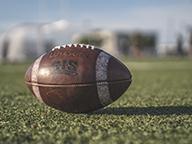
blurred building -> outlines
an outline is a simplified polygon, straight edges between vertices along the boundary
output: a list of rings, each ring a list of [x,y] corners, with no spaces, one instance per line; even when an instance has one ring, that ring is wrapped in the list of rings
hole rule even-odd
[[[29,59],[33,59],[45,52],[47,48],[45,47],[46,45],[49,41],[48,39],[44,39],[42,42],[40,37],[41,37],[39,33],[38,28],[32,25],[23,25],[14,28],[7,32],[2,35],[1,34],[0,43],[0,56],[2,61],[17,62],[21,62]]]
[[[71,39],[72,36],[68,35],[67,31],[65,30],[69,30],[69,25],[64,21],[59,21],[55,22],[46,24],[32,24],[34,23],[23,24],[16,26],[8,31],[7,31],[0,35],[0,62],[23,62],[27,60],[35,59],[36,58],[42,54],[52,49],[54,46],[63,44],[64,43],[69,43]]]
[[[73,38],[76,43],[80,43],[91,44],[97,46],[103,49],[113,55],[118,56],[116,57],[123,56],[131,56],[135,57],[148,56],[152,56],[156,55],[156,45],[157,37],[155,32],[138,32],[118,31],[114,31],[100,30],[96,30],[85,34],[81,34],[77,35]]]
[[[186,34],[185,35],[185,36],[180,33],[176,34],[178,35],[175,34],[175,38],[174,41],[165,43],[162,43],[158,44],[157,48],[159,52],[158,51],[158,55],[163,56],[188,56],[192,54],[192,41],[190,37],[191,37],[192,37],[192,36],[190,36],[190,32]]]

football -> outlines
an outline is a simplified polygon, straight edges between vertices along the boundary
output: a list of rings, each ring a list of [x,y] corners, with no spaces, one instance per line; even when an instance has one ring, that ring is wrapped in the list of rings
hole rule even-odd
[[[104,107],[110,104],[116,100],[127,90],[131,83],[132,79],[131,73],[125,65],[116,58],[112,56],[106,52],[100,49],[90,45],[80,44],[70,44],[66,45],[58,46],[54,48],[49,52],[42,55],[37,59],[34,62],[28,69],[25,75],[25,82],[30,90],[37,99],[42,102],[49,106],[62,111],[72,113],[85,113],[94,111]]]

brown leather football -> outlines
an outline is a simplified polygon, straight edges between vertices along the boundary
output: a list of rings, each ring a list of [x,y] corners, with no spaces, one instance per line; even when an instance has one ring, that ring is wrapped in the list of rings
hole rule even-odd
[[[93,46],[81,44],[67,44],[69,45],[58,46],[54,48],[49,52],[39,57],[28,69],[25,75],[25,81],[28,87],[35,96],[42,102],[52,107],[60,110],[66,112],[78,113],[82,113],[94,111],[104,107],[110,104],[121,96],[127,89],[131,83],[131,76],[130,72],[127,67],[114,57],[100,49],[96,48]]]

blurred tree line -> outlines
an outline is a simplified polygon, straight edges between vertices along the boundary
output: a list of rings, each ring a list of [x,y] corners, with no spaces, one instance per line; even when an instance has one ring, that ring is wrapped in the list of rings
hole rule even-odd
[[[82,36],[84,37],[80,37],[80,40],[79,38],[78,43],[87,44],[93,45],[96,46],[101,46],[103,41],[104,40],[100,37],[96,36]]]
[[[122,46],[122,49],[118,49],[125,55],[127,55],[127,53],[132,53],[133,56],[139,57],[142,55],[142,51],[143,51],[146,49],[155,49],[156,45],[157,38],[155,34],[154,35],[152,34],[147,35],[147,34],[139,32],[135,32],[130,34],[124,33],[117,33],[117,38],[119,42],[119,46]],[[101,46],[105,39],[104,39],[97,35],[85,35],[81,37],[78,40],[79,43],[89,44],[97,46]],[[123,44],[120,43],[122,42]]]
[[[142,51],[144,48],[153,49],[156,47],[156,41],[157,39],[155,35],[147,35],[147,36],[141,33],[137,32],[136,32],[132,34],[130,38],[130,42],[131,44],[133,55],[139,57],[142,55]]]

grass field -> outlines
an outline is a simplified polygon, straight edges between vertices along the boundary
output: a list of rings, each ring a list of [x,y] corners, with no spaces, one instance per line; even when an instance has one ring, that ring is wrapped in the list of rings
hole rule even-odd
[[[32,143],[36,144],[43,143],[49,144],[50,143],[79,143],[108,144],[125,143],[130,144],[134,143],[138,144],[140,143],[153,144],[164,143],[183,144],[192,142],[192,60],[182,59],[184,60],[172,59],[170,60],[140,61],[131,61],[126,63],[130,69],[133,75],[133,83],[127,92],[119,99],[114,103],[105,109],[91,114],[70,114],[61,112],[48,107],[38,102],[27,89],[24,84],[24,72],[28,65],[0,65],[0,143],[4,144],[8,143],[12,144],[17,143]]]

